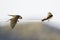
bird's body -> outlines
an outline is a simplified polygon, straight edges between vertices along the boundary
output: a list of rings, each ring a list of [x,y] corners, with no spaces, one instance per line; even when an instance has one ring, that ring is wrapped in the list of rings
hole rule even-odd
[[[10,19],[10,24],[12,28],[12,30],[15,26],[18,20],[18,19],[22,19],[22,17],[18,15],[10,15],[8,16],[12,16],[14,17]]]
[[[41,20],[43,21],[48,20],[54,16],[49,12],[48,11],[48,16],[45,18]]]

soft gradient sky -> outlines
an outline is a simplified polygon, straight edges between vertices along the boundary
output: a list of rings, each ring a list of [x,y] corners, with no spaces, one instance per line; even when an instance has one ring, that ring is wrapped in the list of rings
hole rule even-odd
[[[5,21],[3,20],[8,20],[10,17],[7,15],[14,14],[18,14],[22,16],[24,20],[25,18],[26,20],[30,19],[28,20],[35,19],[41,19],[45,17],[49,11],[55,16],[52,18],[52,21],[58,21],[59,23],[60,19],[59,16],[60,18],[60,0],[0,0],[0,20]]]

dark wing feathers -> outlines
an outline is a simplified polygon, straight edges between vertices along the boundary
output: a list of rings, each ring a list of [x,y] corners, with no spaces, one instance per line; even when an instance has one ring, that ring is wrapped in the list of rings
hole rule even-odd
[[[42,19],[42,21],[48,20],[46,19]]]
[[[9,16],[16,17],[16,15],[7,15]]]
[[[49,19],[54,16],[51,14],[49,15],[48,16],[48,17],[41,20],[44,21]]]
[[[15,26],[17,22],[17,20],[15,21],[16,20],[11,20],[10,24],[12,28],[12,30]]]

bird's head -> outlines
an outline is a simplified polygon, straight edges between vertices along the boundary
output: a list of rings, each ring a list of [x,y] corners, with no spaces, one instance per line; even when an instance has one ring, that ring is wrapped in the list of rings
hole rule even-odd
[[[16,16],[20,19],[22,19],[22,16],[18,15]]]

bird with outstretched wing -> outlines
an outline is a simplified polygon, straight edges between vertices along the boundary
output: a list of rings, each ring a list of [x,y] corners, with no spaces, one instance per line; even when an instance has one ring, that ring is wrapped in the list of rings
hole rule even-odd
[[[12,29],[14,28],[18,20],[18,19],[22,19],[23,18],[19,15],[8,15],[14,17],[10,19],[10,25]]]
[[[42,21],[48,20],[53,17],[52,13],[50,12],[48,12],[48,14],[46,18],[42,19]]]

